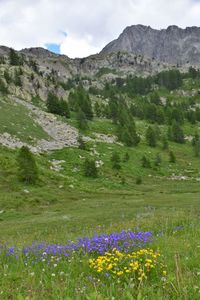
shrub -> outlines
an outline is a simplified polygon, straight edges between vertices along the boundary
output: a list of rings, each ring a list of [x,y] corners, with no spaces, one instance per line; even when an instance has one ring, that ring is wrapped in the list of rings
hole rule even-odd
[[[151,164],[149,159],[144,155],[144,157],[143,155],[141,162],[142,160],[142,167],[145,168],[151,168]]]
[[[19,179],[24,182],[30,184],[35,184],[38,178],[38,171],[36,163],[33,155],[30,151],[28,147],[24,146],[22,146],[22,147],[19,151],[19,153],[17,157],[18,169],[19,174]]]
[[[91,177],[96,178],[98,176],[98,172],[95,162],[95,160],[86,158],[85,162],[84,163],[84,175],[87,177]]]
[[[117,170],[121,169],[120,161],[120,157],[118,153],[116,152],[114,152],[111,157],[112,167],[112,168]]]
[[[176,158],[174,153],[175,152],[171,151],[169,153],[169,162],[171,163],[175,163],[176,162]]]
[[[139,175],[136,179],[136,184],[139,185],[142,183],[142,179]]]

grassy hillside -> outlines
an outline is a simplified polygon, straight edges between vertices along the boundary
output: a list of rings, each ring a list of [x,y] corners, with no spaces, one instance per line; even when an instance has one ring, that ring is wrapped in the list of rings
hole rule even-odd
[[[135,117],[135,125],[141,140],[136,147],[128,147],[119,142],[111,143],[96,140],[96,132],[112,137],[117,134],[118,125],[108,118],[95,116],[88,123],[88,128],[80,133],[91,139],[86,143],[86,149],[68,148],[34,155],[39,171],[39,179],[35,185],[29,185],[19,181],[17,160],[18,150],[11,150],[0,146],[0,261],[0,299],[134,299],[199,299],[199,246],[198,241],[200,230],[199,220],[200,210],[199,196],[200,192],[200,158],[195,156],[190,137],[199,132],[199,121],[192,123],[185,119],[182,127],[186,138],[184,144],[168,141],[168,149],[163,149],[162,137],[168,133],[168,122],[156,126],[160,132],[156,147],[149,147],[145,138],[147,127],[157,125],[145,119]],[[125,253],[132,253],[141,248],[150,248],[162,254],[150,272],[144,264],[142,271],[136,270],[126,274],[125,262],[118,259],[119,263],[116,278],[110,270],[96,272],[90,265],[90,259],[97,259],[100,255],[97,250],[92,252],[84,252],[82,248],[66,256],[56,251],[79,237],[92,237],[96,234],[110,234],[127,230],[134,232],[152,232],[152,241],[132,248],[125,248]],[[5,98],[0,99],[0,133],[7,132],[30,144],[34,139],[48,138],[45,132],[34,121],[28,110],[23,106],[15,105]],[[166,97],[171,102],[189,102],[193,96],[188,95],[194,88],[198,90],[199,81],[185,80],[182,88],[171,92],[161,88],[157,91],[160,97]],[[97,177],[92,178],[84,176],[84,163],[87,158],[102,162]],[[72,110],[70,120],[60,116],[59,119],[78,128],[76,112]],[[26,256],[22,249],[25,245],[31,249],[33,241],[41,246],[40,250],[31,252]],[[113,169],[111,158],[114,153],[118,153],[120,160],[120,169]],[[55,252],[49,252],[38,259],[37,253],[44,251],[42,242],[48,244],[48,249],[54,249]],[[151,166],[147,168],[141,165],[143,156],[149,159]],[[174,153],[177,162],[169,162],[169,151]],[[94,102],[99,100],[105,105],[105,99],[92,96]],[[142,99],[136,97],[133,102],[128,95],[126,100],[136,103]],[[144,272],[145,276],[142,280],[137,272]],[[196,93],[195,105],[199,104],[199,97]],[[165,263],[162,273],[160,259]],[[106,255],[116,255],[111,253]]]
[[[1,97],[0,100],[0,134],[7,132],[7,133],[18,138],[22,141],[30,144],[34,144],[34,140],[43,139],[48,139],[49,137],[47,133],[34,121],[33,117],[27,108],[10,100],[6,97]]]

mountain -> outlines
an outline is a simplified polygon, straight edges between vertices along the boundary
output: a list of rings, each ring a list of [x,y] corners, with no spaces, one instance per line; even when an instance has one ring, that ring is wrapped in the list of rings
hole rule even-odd
[[[123,51],[136,54],[137,55],[142,55],[146,56],[150,58],[154,58],[159,61],[171,64],[179,64],[200,65],[200,27],[188,27],[184,29],[178,27],[174,25],[170,26],[166,29],[159,30],[153,29],[149,26],[139,25],[132,25],[134,26],[127,27],[120,35],[117,39],[111,42],[105,46],[101,52],[103,54],[116,52]]]

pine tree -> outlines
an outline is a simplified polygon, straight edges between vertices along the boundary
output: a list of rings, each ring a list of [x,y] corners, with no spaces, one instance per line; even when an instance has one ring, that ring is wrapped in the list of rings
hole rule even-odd
[[[177,122],[173,122],[171,129],[172,135],[172,139],[174,142],[183,144],[185,142],[184,138],[184,134],[182,129],[178,123]]]
[[[59,115],[63,116],[67,118],[70,118],[70,112],[69,107],[67,101],[66,101],[61,98],[58,104],[59,108]]]
[[[77,142],[78,140],[78,146],[79,144],[78,148],[82,150],[86,150],[86,145],[81,135],[80,134],[78,138]]]
[[[95,163],[95,160],[86,158],[85,162],[84,163],[84,175],[87,177],[91,177],[96,178],[98,175],[98,170]]]
[[[155,158],[155,162],[154,163],[156,167],[159,167],[161,164],[162,160],[160,154],[158,153]]]
[[[130,156],[128,152],[126,152],[123,159],[124,162],[128,162],[130,160]]]
[[[151,126],[149,126],[146,132],[146,140],[148,145],[152,147],[156,147],[157,140],[155,131],[153,129]]]
[[[76,118],[77,120],[78,128],[82,130],[86,130],[88,127],[88,125],[86,117],[83,111],[80,109],[77,114]]]
[[[38,169],[33,155],[30,151],[28,147],[24,146],[22,146],[22,147],[19,151],[19,153],[17,157],[19,179],[24,182],[30,184],[35,184],[38,179]]]
[[[120,160],[121,162],[119,154],[117,152],[113,152],[112,157],[111,155],[112,168],[117,170],[121,169]]]
[[[168,141],[166,136],[165,135],[162,139],[162,148],[163,150],[167,150],[169,146]]]
[[[10,65],[14,66],[18,66],[23,65],[23,61],[19,54],[13,49],[11,47],[9,55]]]
[[[144,155],[143,156],[141,162],[142,160],[142,167],[145,168],[151,168],[151,164],[149,159]]]
[[[176,158],[174,153],[175,152],[171,151],[169,153],[169,162],[171,163],[175,163],[176,162]]]
[[[194,151],[195,156],[198,157],[200,156],[200,138],[198,134],[199,133],[196,133],[192,141],[192,144]]]
[[[6,71],[5,69],[4,73],[4,77],[8,85],[9,84],[12,82],[12,79],[7,69]]]
[[[4,81],[0,78],[0,93],[3,93],[1,94],[6,95],[8,92],[8,90],[6,86]]]

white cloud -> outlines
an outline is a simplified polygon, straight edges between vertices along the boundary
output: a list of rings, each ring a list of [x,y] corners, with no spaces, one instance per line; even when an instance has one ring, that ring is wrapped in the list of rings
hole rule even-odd
[[[194,0],[101,0],[56,0],[36,0],[32,1],[28,0],[0,0],[0,44],[10,46],[19,49],[26,47],[43,46],[48,43],[52,43],[61,44],[61,51],[71,57],[88,55],[99,51],[107,43],[118,36],[125,27],[134,24],[140,24],[149,25],[154,28],[163,28],[173,24],[183,27],[190,26],[200,26],[200,21],[199,17],[200,9],[200,1]],[[64,36],[62,32],[67,32],[67,37]]]
[[[69,37],[66,37],[64,41],[60,44],[61,54],[66,54],[66,52],[68,56],[72,58],[83,57],[89,56],[90,54],[94,54],[99,52],[102,49],[92,45],[92,41],[90,37],[78,38],[69,34]]]

